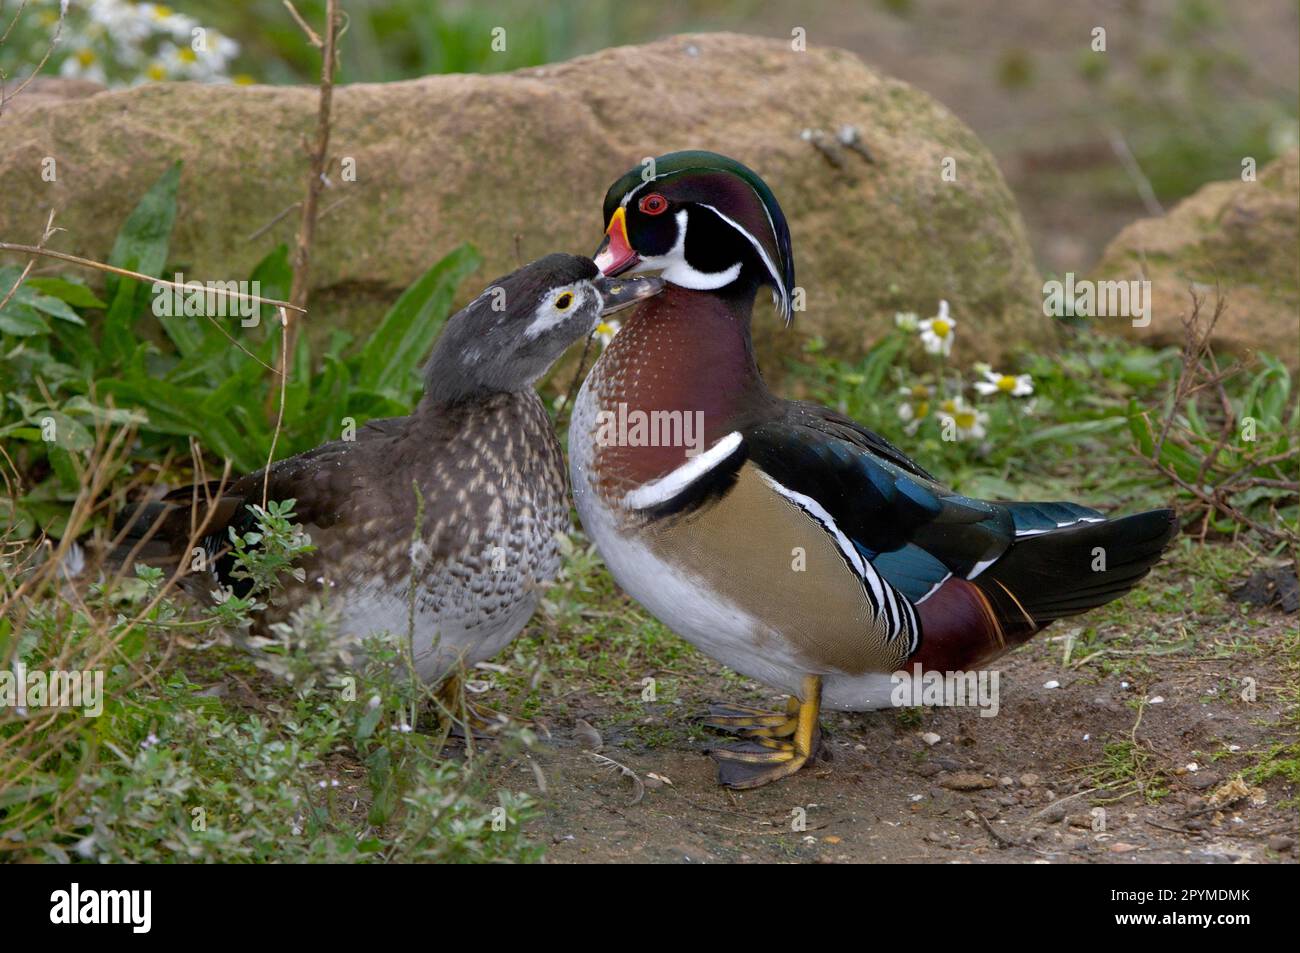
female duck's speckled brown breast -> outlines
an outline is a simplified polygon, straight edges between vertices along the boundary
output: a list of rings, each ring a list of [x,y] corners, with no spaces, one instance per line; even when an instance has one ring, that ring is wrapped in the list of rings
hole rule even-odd
[[[449,666],[459,654],[468,664],[496,653],[532,613],[540,588],[559,571],[557,534],[568,530],[568,512],[562,452],[540,399],[530,391],[502,394],[404,418],[371,422],[357,433],[355,442],[336,441],[272,467],[269,494],[271,499],[296,498],[296,513],[317,550],[302,562],[307,582],[279,592],[260,620],[263,626],[282,620],[319,593],[342,612],[343,628],[361,634],[380,629],[407,634],[411,580],[415,582],[415,655],[422,677]],[[251,474],[232,486],[232,493],[260,497],[262,474]],[[413,531],[422,508],[422,527],[417,541]]]

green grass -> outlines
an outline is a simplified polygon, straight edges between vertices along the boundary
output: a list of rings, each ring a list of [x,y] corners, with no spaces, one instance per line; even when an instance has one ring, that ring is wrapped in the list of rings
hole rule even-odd
[[[1139,794],[1149,802],[1155,803],[1170,793],[1161,772],[1153,766],[1154,756],[1147,748],[1130,738],[1105,742],[1100,760],[1087,768],[1088,783],[1099,792],[1092,797],[1095,804],[1107,804],[1119,802],[1135,793]]]
[[[1283,637],[1278,656],[1277,674],[1280,686],[1278,691],[1283,707],[1281,719],[1269,726],[1277,741],[1269,745],[1264,751],[1255,753],[1255,761],[1244,772],[1244,777],[1249,783],[1260,784],[1275,778],[1280,778],[1300,788],[1300,633],[1293,628]],[[1300,793],[1283,803],[1300,810]]]
[[[257,529],[270,545],[241,557],[254,591],[206,613],[175,598],[159,598],[162,573],[148,568],[112,591],[96,583],[75,597],[47,570],[25,578],[36,584],[29,594],[16,593],[20,569],[9,553],[0,558],[5,597],[21,608],[0,620],[0,653],[8,668],[20,657],[29,670],[101,670],[105,675],[103,712],[94,718],[76,711],[0,709],[0,856],[61,861],[207,862],[528,861],[541,854],[520,832],[535,806],[528,794],[492,782],[495,767],[533,743],[528,732],[511,732],[497,747],[460,759],[443,755],[445,738],[426,688],[413,683],[391,642],[371,639],[361,671],[330,664],[329,655],[306,634],[320,632],[318,606],[301,616],[293,638],[253,656],[231,645],[228,632],[242,628],[291,558],[304,550],[284,508],[272,508]]]

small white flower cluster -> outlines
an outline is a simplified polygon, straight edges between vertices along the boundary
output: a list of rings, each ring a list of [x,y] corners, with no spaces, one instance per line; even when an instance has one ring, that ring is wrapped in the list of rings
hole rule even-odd
[[[594,334],[602,349],[607,347],[621,328],[621,322],[614,320],[600,322],[595,329]]]
[[[923,422],[931,416],[937,417],[943,427],[951,426],[957,439],[980,439],[986,435],[985,425],[989,422],[989,414],[970,404],[960,395],[940,401],[933,409],[929,400],[935,388],[924,384],[901,388],[900,393],[909,399],[898,407],[899,417],[906,422],[905,431],[910,435],[915,434]]]
[[[985,436],[990,414],[966,402],[960,393],[940,401],[936,408],[931,407],[936,388],[923,382],[899,390],[905,400],[899,405],[898,412],[908,434],[915,434],[923,422],[932,415],[939,419],[941,426],[951,429],[958,440],[980,439]],[[939,302],[938,314],[923,321],[913,312],[895,313],[895,326],[907,334],[918,334],[925,352],[945,358],[951,354],[957,322],[950,314],[948,301]],[[1004,394],[1014,397],[1029,397],[1034,391],[1032,378],[1029,374],[1015,375],[1003,374],[982,363],[977,363],[974,370],[984,378],[974,382],[974,389],[982,396]],[[1033,401],[1025,406],[1025,413],[1031,413]]]
[[[240,51],[236,41],[200,24],[198,20],[156,3],[137,3],[130,0],[90,0],[84,6],[84,16],[69,16],[59,47],[68,51],[60,66],[60,76],[81,78],[111,85],[129,85],[151,81],[182,80],[205,82],[228,82],[230,64]]]

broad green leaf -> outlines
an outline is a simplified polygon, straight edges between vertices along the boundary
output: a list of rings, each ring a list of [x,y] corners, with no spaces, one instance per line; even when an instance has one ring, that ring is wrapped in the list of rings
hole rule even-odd
[[[91,449],[94,444],[94,438],[86,427],[62,411],[45,408],[28,414],[28,422],[42,429],[42,440],[48,432],[53,438],[52,443],[67,450],[74,451],[83,451]]]
[[[141,407],[148,413],[150,430],[182,436],[192,435],[209,450],[221,457],[225,457],[244,470],[256,469],[262,463],[251,449],[246,435],[225,415],[199,413],[208,394],[202,389],[178,387],[164,380],[135,377],[129,379],[117,379],[99,382],[99,391],[113,396],[120,403],[124,402]]]
[[[176,212],[176,198],[182,164],[176,162],[165,171],[161,177],[145,194],[122,226],[109,258],[109,264],[159,278],[165,264]],[[113,362],[122,362],[135,351],[134,322],[138,311],[148,294],[140,294],[139,281],[113,275],[106,282],[106,292],[110,305],[105,320],[102,344]]]
[[[308,403],[313,383],[312,376],[310,348],[305,334],[300,334],[296,340],[295,351],[285,387],[285,397],[284,418],[286,423],[299,420]],[[270,386],[275,392],[270,399],[278,408],[279,394],[279,377],[271,377]],[[278,355],[274,366],[279,367]]]
[[[1066,423],[1047,427],[1027,435],[1023,442],[1028,445],[1048,441],[1064,441],[1092,435],[1106,433],[1121,429],[1126,425],[1127,417],[1117,415],[1100,419]]]
[[[340,437],[347,412],[351,377],[346,364],[335,354],[325,353],[321,373],[314,382],[307,408],[300,423],[305,446],[312,447]]]
[[[28,278],[15,287],[23,271],[15,266],[0,268],[0,298],[9,297],[8,302],[0,313],[0,318],[13,312],[35,310],[73,324],[84,325],[82,318],[63,300],[56,296],[49,295],[40,291],[36,284],[40,279]]]
[[[414,369],[429,352],[448,314],[455,292],[461,281],[481,265],[481,255],[467,243],[458,247],[433,266],[401,295],[359,354],[357,388],[388,396],[400,402],[406,402],[418,384],[413,378]]]
[[[0,313],[0,332],[22,337],[50,333],[50,327],[43,317],[30,305],[12,299]]]
[[[868,355],[864,363],[863,380],[858,391],[865,396],[878,394],[891,366],[895,363],[897,357],[907,342],[901,335],[890,335],[883,339]]]
[[[62,488],[66,490],[76,490],[80,484],[80,476],[68,450],[58,445],[53,445],[48,448],[48,459],[55,474]]]
[[[256,293],[261,297],[288,300],[292,283],[293,274],[289,259],[288,246],[282,243],[275,248],[256,265],[250,276],[250,282],[256,282]],[[265,328],[278,328],[278,311],[274,306],[261,305],[261,326]]]
[[[85,322],[67,303],[57,297],[33,292],[27,300],[32,307],[51,316],[70,323],[84,326]]]
[[[197,359],[201,352],[207,336],[206,331],[210,328],[213,334],[220,334],[207,316],[180,314],[162,314],[156,316],[184,363]]]
[[[88,287],[76,280],[52,276],[30,277],[25,283],[37,291],[58,299],[78,308],[107,308],[106,303],[98,298]]]

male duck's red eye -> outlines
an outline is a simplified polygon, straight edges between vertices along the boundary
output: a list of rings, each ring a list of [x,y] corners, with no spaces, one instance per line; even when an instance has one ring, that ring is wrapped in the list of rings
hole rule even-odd
[[[655,192],[640,199],[638,206],[641,211],[648,215],[658,215],[667,210],[668,203],[664,196]]]

